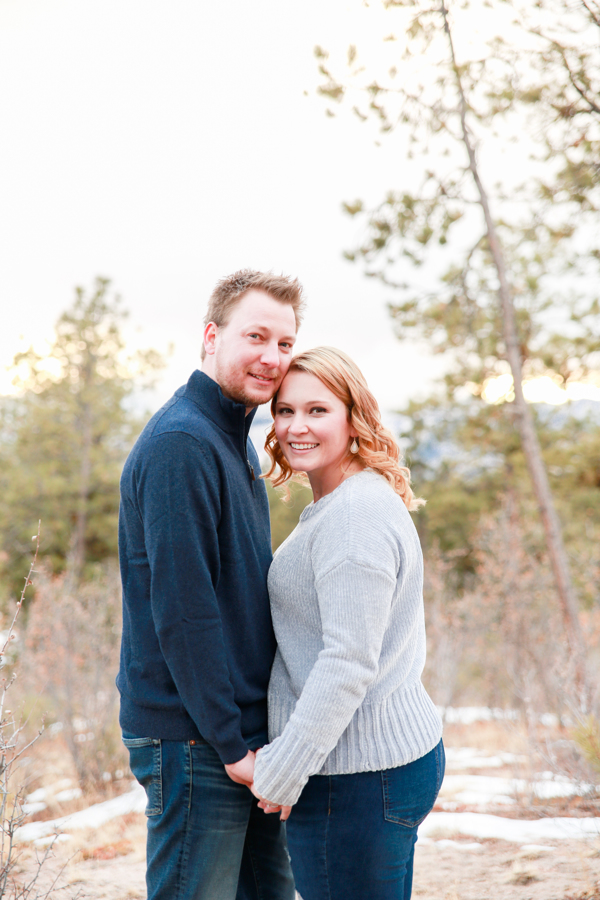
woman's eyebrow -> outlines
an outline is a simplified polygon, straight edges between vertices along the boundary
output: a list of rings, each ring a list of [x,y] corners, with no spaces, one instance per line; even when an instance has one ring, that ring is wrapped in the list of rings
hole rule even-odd
[[[325,400],[315,399],[304,401],[299,401],[305,405],[327,405],[329,401]],[[290,402],[282,399],[277,399],[277,405],[281,404],[284,405],[294,405]]]

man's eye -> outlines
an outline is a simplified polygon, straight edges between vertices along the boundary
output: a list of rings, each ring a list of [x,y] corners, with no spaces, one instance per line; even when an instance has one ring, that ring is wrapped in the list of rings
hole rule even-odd
[[[259,339],[260,337],[260,335],[255,333],[253,333],[249,335],[249,337],[255,339]]]

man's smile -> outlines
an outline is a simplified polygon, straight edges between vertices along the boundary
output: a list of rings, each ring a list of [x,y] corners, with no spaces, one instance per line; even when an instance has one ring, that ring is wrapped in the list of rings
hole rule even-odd
[[[270,384],[275,380],[273,376],[267,376],[256,374],[258,373],[249,372],[248,374],[252,377],[258,381],[266,384]]]

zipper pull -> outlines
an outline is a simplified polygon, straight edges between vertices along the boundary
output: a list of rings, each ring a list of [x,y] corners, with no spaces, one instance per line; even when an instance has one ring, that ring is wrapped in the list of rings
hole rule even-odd
[[[256,479],[253,467],[249,460],[247,460],[247,464],[249,468],[251,476],[253,481],[257,480]]]

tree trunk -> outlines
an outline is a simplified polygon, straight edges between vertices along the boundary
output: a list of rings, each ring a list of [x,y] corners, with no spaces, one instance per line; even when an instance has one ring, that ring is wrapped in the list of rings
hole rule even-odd
[[[468,153],[469,167],[476,186],[484,215],[489,246],[499,282],[499,293],[507,358],[512,372],[515,396],[514,409],[522,446],[544,528],[546,542],[562,613],[566,636],[570,650],[581,709],[586,712],[589,698],[585,659],[586,653],[578,615],[578,604],[572,581],[560,523],[556,511],[531,411],[524,397],[522,383],[522,363],[513,300],[507,277],[503,252],[491,213],[488,197],[480,177],[477,161],[466,122],[467,105],[457,64],[447,10],[442,0],[441,8],[460,100],[462,139]]]
[[[81,576],[85,559],[85,540],[87,525],[91,470],[92,426],[92,411],[90,401],[83,399],[82,406],[81,424],[82,430],[81,457],[80,463],[78,509],[75,529],[73,537],[71,563],[73,570],[73,574],[76,580]],[[83,384],[81,389],[85,397],[93,379],[93,361],[88,359],[85,366]]]

